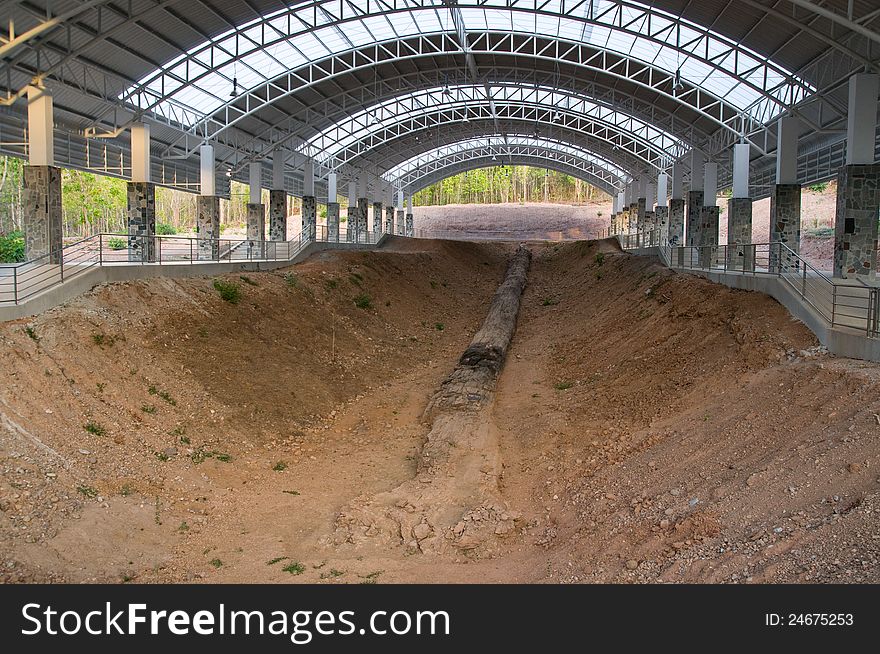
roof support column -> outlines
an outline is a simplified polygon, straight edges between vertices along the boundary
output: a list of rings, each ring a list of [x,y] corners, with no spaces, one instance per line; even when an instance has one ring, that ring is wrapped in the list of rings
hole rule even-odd
[[[262,161],[257,161],[249,164],[249,202],[247,206],[246,229],[246,234],[248,241],[248,257],[252,258],[265,258],[265,208],[262,202]]]
[[[220,214],[220,199],[216,194],[216,176],[215,155],[213,146],[205,144],[200,147],[200,194],[197,199],[197,255],[199,260],[219,260]]]
[[[701,239],[698,233],[701,221],[701,216],[704,199],[704,186],[703,182],[704,172],[704,156],[696,150],[691,152],[691,179],[687,199],[687,207],[685,225],[687,245],[693,247],[701,244]]]
[[[856,74],[849,79],[848,129],[846,166],[838,173],[838,196],[835,226],[835,240],[833,273],[835,277],[860,279],[872,281],[876,279],[877,260],[878,218],[880,211],[880,164],[875,162],[878,92],[880,88],[880,77],[876,74]]]
[[[719,229],[720,209],[717,205],[717,194],[718,164],[714,162],[708,162],[704,165],[703,186],[704,205],[701,209],[698,233],[700,251],[700,265],[704,268],[710,268],[714,261],[719,239]]]
[[[315,194],[314,171],[314,163],[311,158],[307,158],[304,165],[303,180],[302,215],[302,242],[310,242],[316,240],[317,224],[317,202]]]
[[[334,172],[329,172],[327,179],[327,187],[328,191],[327,206],[327,241],[339,242],[339,231],[340,209],[338,201],[337,182],[337,174]]]
[[[131,180],[127,185],[128,257],[130,262],[156,262],[157,245],[156,240],[155,186],[151,181],[150,126],[142,123],[136,123],[130,127],[131,149]]]
[[[750,144],[735,144],[733,148],[733,189],[732,196],[728,201],[728,210],[727,214],[728,226],[728,268],[750,272],[754,272],[754,260],[755,249],[752,243],[752,201],[749,195],[750,189],[749,180]]]
[[[414,218],[412,201],[412,197],[411,195],[407,197],[407,208],[405,220],[405,236],[410,237],[414,237]]]
[[[669,179],[667,173],[661,171],[657,178],[657,185],[656,206],[654,210],[655,216],[655,225],[658,232],[658,245],[663,246],[667,244],[668,226],[668,187]]]
[[[396,235],[404,235],[405,231],[405,208],[404,194],[403,190],[399,190],[397,198],[397,214]]]
[[[358,184],[356,180],[351,180],[348,184],[348,205],[347,214],[346,241],[354,241],[358,220],[358,203],[357,199],[358,191]]]
[[[669,201],[669,218],[668,243],[672,246],[679,246],[684,244],[685,202],[684,195],[683,176],[684,166],[682,162],[678,161],[673,164],[672,171],[672,178],[671,197]],[[682,249],[678,253],[681,260],[685,254]],[[683,259],[678,263],[683,266]]]
[[[29,165],[24,167],[22,196],[23,214],[22,222],[25,240],[25,255],[27,260],[40,259],[40,263],[61,264],[63,242],[61,170],[55,166],[54,153],[54,108],[52,95],[45,89],[29,85],[27,94],[28,110],[28,143]]]
[[[801,212],[801,190],[797,174],[798,139],[800,132],[800,121],[795,117],[785,117],[778,121],[776,181],[771,197],[770,222],[770,243],[782,243],[785,247],[772,247],[770,253],[770,271],[778,271],[781,264],[797,265],[790,255],[779,257],[789,249],[796,254],[800,251]]]
[[[389,184],[386,195],[385,216],[384,232],[387,234],[394,234],[394,193],[393,189]]]
[[[287,240],[287,198],[285,182],[285,166],[284,155],[279,149],[273,156],[272,183],[269,195],[269,240],[278,242]]]
[[[355,240],[367,240],[368,232],[368,214],[369,208],[367,171],[362,171],[359,176],[358,183],[357,214],[357,221],[355,226],[356,232],[356,236]]]
[[[642,247],[655,247],[659,244],[657,240],[655,231],[656,227],[655,222],[656,215],[654,211],[654,204],[656,196],[656,184],[646,179],[644,188],[645,194],[645,206],[643,222],[643,230],[644,235]]]

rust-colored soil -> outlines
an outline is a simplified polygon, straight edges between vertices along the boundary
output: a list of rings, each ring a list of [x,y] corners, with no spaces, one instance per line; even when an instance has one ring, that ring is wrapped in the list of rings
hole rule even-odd
[[[421,419],[427,402],[481,324],[513,246],[396,239],[375,253],[322,253],[288,270],[227,277],[241,286],[242,300],[235,305],[221,301],[211,279],[155,280],[105,286],[39,318],[0,325],[0,360],[5,382],[0,391],[0,558],[5,581],[317,582],[854,581],[879,581],[878,469],[880,454],[880,366],[823,355],[811,334],[774,301],[758,294],[737,292],[620,252],[608,242],[532,245],[533,261],[516,334],[485,426],[494,436],[486,441],[503,468],[497,487],[517,524],[488,549],[424,553],[411,547],[411,536],[341,543],[336,537],[337,517],[355,498],[382,494],[414,479],[428,427]]]

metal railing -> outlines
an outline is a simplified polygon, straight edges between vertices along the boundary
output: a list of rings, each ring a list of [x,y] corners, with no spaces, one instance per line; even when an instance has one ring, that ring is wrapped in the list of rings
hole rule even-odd
[[[191,264],[289,261],[298,255],[312,240],[307,233],[288,241],[270,241],[241,238],[219,239],[179,236],[146,236],[101,233],[77,241],[26,262],[15,264],[0,264],[0,306],[21,303],[38,294],[78,276],[97,266]],[[315,228],[314,241],[358,245],[374,245],[385,234],[344,228],[329,231],[326,225],[320,225]]]
[[[639,234],[617,234],[616,238],[624,250],[657,247],[663,263],[673,269],[769,276],[777,277],[831,327],[846,327],[860,331],[872,338],[880,338],[880,288],[868,285],[858,280],[836,279],[817,269],[786,245],[780,242],[733,245],[681,246],[662,242],[661,229]]]

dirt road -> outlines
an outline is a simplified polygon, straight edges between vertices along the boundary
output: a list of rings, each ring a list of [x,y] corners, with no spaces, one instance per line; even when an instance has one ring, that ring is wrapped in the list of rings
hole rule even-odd
[[[513,246],[397,240],[380,253],[325,253],[285,272],[248,275],[237,306],[222,302],[208,280],[157,280],[106,287],[36,319],[1,326],[0,364],[12,380],[0,393],[3,423],[0,546],[6,581],[267,582],[371,583],[400,582],[694,582],[877,581],[880,540],[877,507],[880,366],[822,355],[812,335],[770,298],[717,286],[620,252],[607,242],[535,245],[518,327],[489,411],[480,453],[499,461],[498,489],[516,528],[497,533],[491,548],[413,550],[410,536],[339,540],[337,518],[355,498],[378,495],[415,481],[429,425],[422,420],[426,404],[481,324]]]

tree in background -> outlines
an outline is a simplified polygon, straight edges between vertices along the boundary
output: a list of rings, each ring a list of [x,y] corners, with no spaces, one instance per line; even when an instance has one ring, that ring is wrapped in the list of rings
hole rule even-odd
[[[595,201],[609,201],[607,194],[586,182],[566,174],[542,168],[504,165],[467,171],[444,179],[421,190],[413,196],[414,204],[421,206],[430,205],[543,202],[568,203],[581,203]]]

